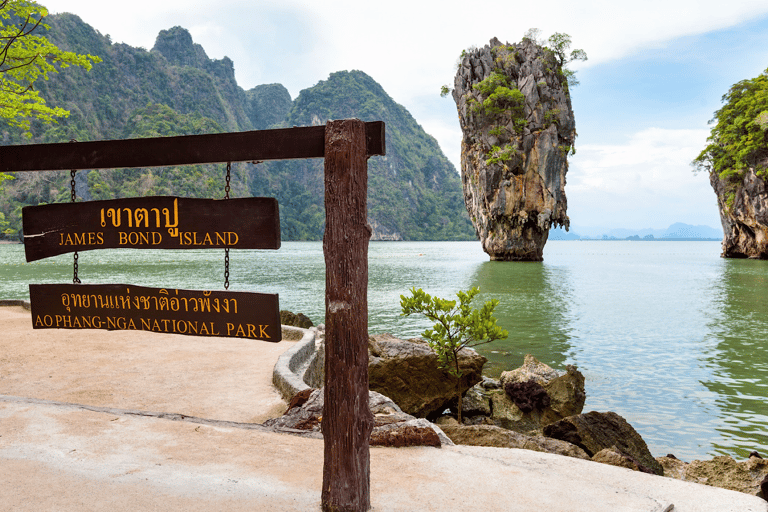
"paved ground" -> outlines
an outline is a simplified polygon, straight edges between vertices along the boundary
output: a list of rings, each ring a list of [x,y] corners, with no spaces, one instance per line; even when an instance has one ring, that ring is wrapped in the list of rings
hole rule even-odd
[[[30,314],[19,307],[0,307],[0,462],[0,510],[60,511],[79,510],[133,511],[138,510],[240,510],[319,511],[323,460],[323,441],[267,432],[253,424],[282,412],[286,406],[270,383],[275,359],[294,342],[276,343],[118,331],[32,330]],[[459,446],[439,448],[371,448],[371,501],[375,512],[423,510],[546,511],[624,511],[767,512],[768,504],[759,498],[580,460],[521,450]]]

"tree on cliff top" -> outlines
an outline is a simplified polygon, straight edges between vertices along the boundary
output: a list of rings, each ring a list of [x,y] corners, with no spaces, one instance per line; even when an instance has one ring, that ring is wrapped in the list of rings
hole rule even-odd
[[[586,52],[582,49],[575,49],[568,53],[572,40],[570,34],[555,32],[547,40],[551,47],[544,47],[554,53],[560,65],[562,73],[565,77],[569,87],[577,86],[580,82],[575,77],[576,72],[568,68],[568,64],[576,60],[584,61],[588,60]],[[529,40],[542,47],[544,43],[540,38],[541,30],[537,28],[529,28],[523,36],[523,40]],[[440,93],[441,97],[446,97],[453,90],[447,85],[442,85]],[[463,56],[467,54],[467,50],[463,50],[459,62]]]
[[[576,86],[580,83],[575,77],[575,71],[568,68],[568,64],[576,60],[584,61],[588,60],[586,52],[582,49],[575,49],[568,53],[572,42],[570,34],[555,32],[546,40],[549,44],[548,49],[554,53],[558,61],[570,87]],[[528,39],[539,45],[543,45],[543,41],[539,40],[540,33],[540,29],[534,28],[530,28],[525,34],[523,38]]]
[[[748,168],[755,169],[757,176],[768,177],[768,170],[764,167],[768,154],[768,68],[755,78],[741,81],[733,85],[727,94],[723,95],[722,100],[725,104],[721,109],[717,110],[709,124],[716,123],[707,140],[708,144],[692,162],[696,172],[705,171],[709,173],[717,173],[720,179],[732,178],[740,180]]]

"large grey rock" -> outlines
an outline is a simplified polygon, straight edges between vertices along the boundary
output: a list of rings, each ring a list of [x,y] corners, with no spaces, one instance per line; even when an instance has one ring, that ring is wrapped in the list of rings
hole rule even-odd
[[[438,415],[455,401],[456,393],[456,379],[446,371],[439,368],[437,355],[424,340],[416,339],[404,340],[396,338],[388,334],[372,335],[369,340],[369,389],[376,391],[392,399],[405,412],[414,416],[432,418]],[[459,366],[463,373],[459,383],[462,394],[482,379],[481,370],[487,359],[472,349],[466,348],[459,351]]]
[[[499,381],[502,388],[509,382],[526,382],[532,380],[543,385],[560,376],[558,372],[549,366],[541,362],[531,354],[525,354],[523,365],[513,370],[502,372]]]
[[[403,412],[400,407],[387,397],[374,391],[369,391],[369,406],[375,421],[372,436],[376,444],[387,446],[402,446],[425,445],[430,446],[453,445],[452,441],[446,436],[440,428],[424,419],[416,418]],[[323,414],[324,396],[323,389],[307,390],[298,393],[290,402],[289,408],[282,416],[266,420],[263,425],[282,431],[312,434],[316,437],[322,437],[321,423]],[[426,433],[424,429],[431,429],[433,433]],[[438,443],[433,442],[435,438],[439,439]]]
[[[544,434],[549,437],[569,442],[582,448],[591,457],[605,449],[610,448],[633,460],[641,471],[659,475],[663,475],[663,468],[651,454],[644,440],[626,420],[614,412],[607,412],[603,413],[592,411],[588,413],[571,416],[544,427]]]
[[[455,76],[453,94],[463,134],[461,158],[461,173],[466,207],[484,249],[493,260],[541,260],[550,227],[561,225],[568,228],[567,203],[565,192],[567,157],[576,137],[575,124],[567,82],[554,53],[527,39],[515,44],[503,44],[495,37],[488,45],[465,53]],[[504,94],[477,85],[492,76],[503,79],[508,92]]]
[[[561,374],[528,353],[521,367],[501,373],[500,382],[503,390],[508,389],[511,384],[523,384],[534,382],[542,387],[548,398],[544,406],[524,411],[519,402],[519,395],[511,398],[506,391],[488,392],[492,412],[491,419],[498,426],[523,433],[540,432],[543,427],[562,419],[582,412],[586,397],[583,375],[573,366],[569,365],[566,372]],[[513,399],[518,399],[517,404]]]
[[[719,456],[709,460],[702,461],[697,460],[687,463],[671,457],[660,457],[656,459],[664,469],[664,476],[686,481],[737,491],[758,496],[768,501],[768,494],[761,488],[761,484],[768,476],[768,459],[752,457],[745,461],[737,462],[729,456]]]
[[[455,444],[464,445],[515,448],[531,450],[550,453],[584,459],[589,459],[588,455],[579,447],[567,442],[540,436],[529,436],[491,425],[475,425],[441,424],[441,429]]]

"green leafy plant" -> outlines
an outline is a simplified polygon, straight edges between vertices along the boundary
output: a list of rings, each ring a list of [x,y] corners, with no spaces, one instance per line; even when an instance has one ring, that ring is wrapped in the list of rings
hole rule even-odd
[[[589,60],[586,53],[583,49],[576,49],[568,53],[572,41],[570,35],[556,32],[548,38],[549,48],[555,55],[560,65],[560,70],[568,85],[572,87],[579,85],[579,81],[575,77],[576,72],[568,68],[568,64],[576,60],[583,61]]]
[[[738,82],[731,87],[728,93],[722,97],[723,107],[715,112],[710,124],[715,123],[707,140],[707,145],[692,162],[695,172],[705,171],[716,174],[723,180],[740,181],[748,168],[754,168],[758,173],[768,159],[768,68],[755,78]]]
[[[503,147],[496,146],[492,146],[491,150],[488,154],[489,158],[486,160],[486,164],[489,165],[496,163],[500,163],[511,160],[517,152],[511,145],[508,144]]]
[[[440,367],[448,371],[456,380],[456,395],[458,406],[458,422],[462,422],[462,406],[460,380],[463,374],[458,364],[458,354],[461,349],[491,342],[508,337],[508,332],[497,325],[497,320],[493,315],[493,311],[499,302],[495,299],[486,301],[481,309],[475,309],[470,304],[479,291],[475,286],[467,291],[456,292],[459,302],[432,296],[422,290],[413,287],[409,298],[401,294],[401,307],[403,317],[417,313],[422,314],[431,321],[435,322],[432,328],[425,330],[422,334],[431,348],[436,352]]]
[[[48,13],[46,8],[31,0],[1,0],[0,5],[0,116],[8,125],[22,128],[25,132],[25,136],[30,137],[30,119],[38,119],[46,124],[54,123],[57,117],[67,117],[69,112],[59,107],[50,107],[33,87],[34,82],[40,78],[47,80],[48,74],[73,65],[90,70],[93,63],[101,61],[99,57],[63,51],[51,43],[45,37],[32,34],[38,27],[49,28],[42,20]],[[0,183],[12,177],[4,173],[0,173]]]
[[[555,108],[545,112],[543,121],[543,125],[546,127],[554,123],[558,123],[558,118],[560,114],[560,109]]]
[[[44,37],[32,34],[38,27],[50,28],[42,21],[48,13],[46,8],[32,1],[26,0],[2,0],[0,5],[0,115],[10,126],[18,126],[28,130],[30,126],[30,119],[38,119],[46,123],[54,122],[56,117],[68,116],[69,112],[59,107],[50,107],[33,87],[33,83],[39,79],[48,80],[48,74],[73,65],[90,70],[93,63],[102,61],[99,57],[61,50]]]

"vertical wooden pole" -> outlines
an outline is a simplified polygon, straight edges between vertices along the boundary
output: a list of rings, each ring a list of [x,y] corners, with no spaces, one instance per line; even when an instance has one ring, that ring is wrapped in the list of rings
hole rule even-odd
[[[323,245],[326,268],[326,327],[324,409],[322,420],[324,454],[322,511],[366,511],[370,509],[370,466],[369,441],[374,422],[368,403],[368,319],[367,296],[368,274],[368,245],[371,233],[367,220],[367,161],[365,124],[356,119],[327,122],[325,136],[325,194],[326,224]]]

